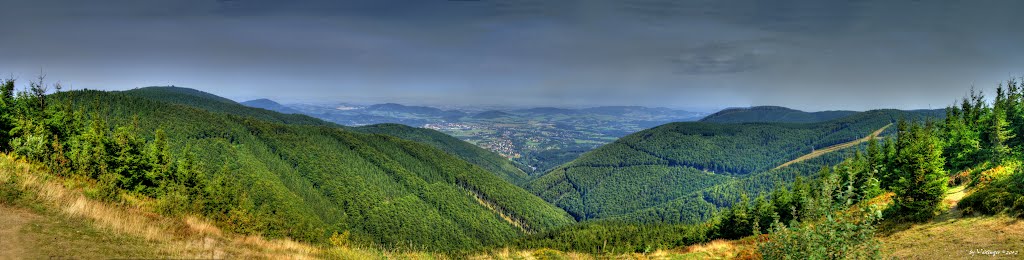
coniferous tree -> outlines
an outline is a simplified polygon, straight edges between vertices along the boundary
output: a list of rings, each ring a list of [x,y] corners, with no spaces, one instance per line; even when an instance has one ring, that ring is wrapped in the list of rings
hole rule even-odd
[[[1007,99],[1006,105],[1004,109],[1009,126],[1009,128],[1013,133],[1006,142],[1007,146],[1020,148],[1024,146],[1024,88],[1024,84],[1013,79],[1010,79],[1007,84],[1008,88]]]
[[[969,112],[956,108],[951,107],[947,109],[947,116],[945,120],[944,130],[944,135],[947,144],[944,149],[944,157],[948,158],[947,165],[950,169],[959,170],[967,167],[976,163],[978,159],[978,155],[981,150],[981,146],[979,133],[970,126],[975,124],[970,121]],[[968,102],[965,97],[964,102]]]
[[[870,139],[868,144],[864,159],[864,163],[860,181],[860,197],[863,199],[869,199],[881,194],[881,186],[879,176],[878,178],[879,173],[882,169],[883,153],[876,139]]]
[[[895,194],[895,213],[900,217],[915,221],[927,220],[933,216],[947,189],[947,177],[944,168],[945,161],[942,156],[941,143],[935,135],[935,126],[929,122],[923,127],[916,123],[908,124],[901,120],[900,125],[900,130],[897,134],[897,149],[893,167],[896,171],[898,178],[892,189]]]
[[[891,138],[886,138],[882,146],[882,152],[883,156],[881,161],[879,179],[882,184],[882,188],[886,190],[891,190],[891,188],[898,178],[897,169],[894,168],[895,165],[896,151],[895,141]]]
[[[15,81],[12,79],[5,79],[0,86],[0,152],[6,151],[10,150],[9,143],[11,140],[11,131],[14,127],[14,118],[15,106],[14,91]]]
[[[1013,136],[1009,128],[1009,123],[1006,119],[1007,100],[1001,86],[997,90],[996,100],[991,113],[989,114],[988,121],[987,135],[989,143],[988,148],[989,158],[996,162],[1000,162],[1008,156],[1011,151],[1007,143]]]

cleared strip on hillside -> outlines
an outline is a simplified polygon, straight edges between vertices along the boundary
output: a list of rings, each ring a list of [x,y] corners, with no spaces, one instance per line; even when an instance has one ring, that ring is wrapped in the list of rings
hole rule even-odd
[[[834,145],[822,149],[818,149],[807,154],[799,157],[795,159],[782,164],[772,169],[774,170],[785,167],[795,163],[801,162],[810,159],[818,157],[828,153],[840,150],[851,147],[876,138],[886,129],[893,124],[891,123],[884,126],[865,137],[848,142]]]

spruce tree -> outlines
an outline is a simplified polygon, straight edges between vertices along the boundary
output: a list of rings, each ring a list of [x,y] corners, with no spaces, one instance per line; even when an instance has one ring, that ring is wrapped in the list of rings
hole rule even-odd
[[[14,127],[14,120],[13,116],[15,103],[14,94],[14,84],[16,82],[12,79],[5,79],[0,86],[0,152],[5,152],[10,149],[9,144],[11,137],[11,131]]]
[[[987,130],[989,144],[988,151],[990,159],[997,163],[1000,162],[1010,154],[1010,147],[1005,143],[1014,136],[1010,131],[1008,122],[1006,120],[1006,115],[1003,111],[1003,107],[997,104],[990,115],[988,132]]]
[[[921,221],[929,219],[933,216],[946,191],[948,182],[944,166],[945,162],[942,156],[941,144],[934,134],[935,128],[930,122],[923,127],[916,123],[907,124],[901,120],[897,140],[897,148],[894,168],[897,174],[898,178],[892,189],[895,194],[896,216],[914,221]]]

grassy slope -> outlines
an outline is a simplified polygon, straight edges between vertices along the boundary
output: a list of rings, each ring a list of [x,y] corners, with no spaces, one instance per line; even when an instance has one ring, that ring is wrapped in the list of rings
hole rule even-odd
[[[996,255],[1005,258],[1020,258],[1024,247],[1024,221],[1003,215],[989,216],[981,216],[963,215],[957,206],[958,202],[972,191],[960,186],[948,190],[943,205],[946,209],[931,221],[923,223],[883,223],[880,238],[883,244],[883,252],[887,255],[901,259],[921,259],[934,256],[938,254],[950,258],[988,257],[979,253],[985,250],[1000,251],[1016,251],[1017,255]]]
[[[996,259],[1019,259],[1024,250],[1024,221],[1003,215],[989,216],[964,216],[956,206],[965,195],[971,193],[962,186],[949,189],[944,203],[945,210],[931,221],[920,223],[895,223],[883,220],[877,235],[882,244],[882,252],[884,256],[896,259],[932,259],[939,255],[942,259],[991,258],[993,255],[985,255],[981,252],[997,252]],[[738,240],[717,240],[705,244],[691,246],[682,250],[679,259],[730,259],[738,257],[743,258],[751,256],[757,245],[751,241],[753,236]],[[890,205],[892,193],[886,193],[874,199],[869,203],[884,206]]]
[[[84,194],[96,188],[92,180],[61,178],[33,165],[17,160],[5,154],[0,155],[0,219],[16,219],[16,222],[6,222],[4,227],[0,229],[0,239],[13,241],[17,243],[1,243],[5,248],[0,251],[0,257],[29,258],[57,256],[89,259],[122,257],[221,258],[311,258],[319,254],[319,249],[286,240],[269,240],[258,237],[238,236],[221,231],[208,222],[191,216],[172,218],[158,215],[149,210],[145,203],[137,205],[113,205],[89,199]]]
[[[515,237],[519,231],[502,219],[500,215],[477,203],[466,187],[472,188],[534,230],[543,230],[573,222],[564,211],[482,169],[429,146],[388,136],[353,132],[319,121],[304,121],[308,117],[288,115],[221,102],[206,101],[200,96],[183,96],[186,101],[216,112],[139,97],[138,93],[75,92],[77,102],[89,105],[91,100],[101,100],[101,108],[93,110],[122,125],[130,123],[130,118],[137,115],[142,132],[147,133],[158,127],[163,128],[175,144],[176,153],[181,154],[182,147],[191,146],[209,174],[227,174],[244,185],[258,209],[282,216],[297,227],[325,228],[328,234],[333,230],[352,230],[353,234],[386,245],[408,240],[428,248],[473,248]],[[161,93],[161,99],[175,98],[172,93]],[[278,124],[289,120],[300,121],[295,124]]]
[[[0,258],[7,259],[23,258],[30,259],[42,259],[56,257],[86,259],[115,258],[154,258],[159,257],[158,243],[151,242],[132,236],[118,234],[100,229],[95,227],[85,219],[75,218],[61,214],[46,214],[23,208],[0,205],[0,223],[5,223],[0,229]]]

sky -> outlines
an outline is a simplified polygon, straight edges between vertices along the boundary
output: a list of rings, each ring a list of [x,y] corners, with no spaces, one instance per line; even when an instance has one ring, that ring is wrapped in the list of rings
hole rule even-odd
[[[583,106],[624,105],[702,109],[775,104],[810,111],[843,110],[942,108],[964,95],[971,86],[991,92],[999,81],[1024,75],[1024,1],[999,0],[985,1],[882,1],[556,0],[459,1],[313,0],[279,1],[261,0],[0,0],[0,75],[17,77],[23,84],[43,72],[48,80],[75,89],[121,90],[156,85],[172,85],[194,88],[237,100],[269,98],[284,102],[401,103],[423,105]]]

